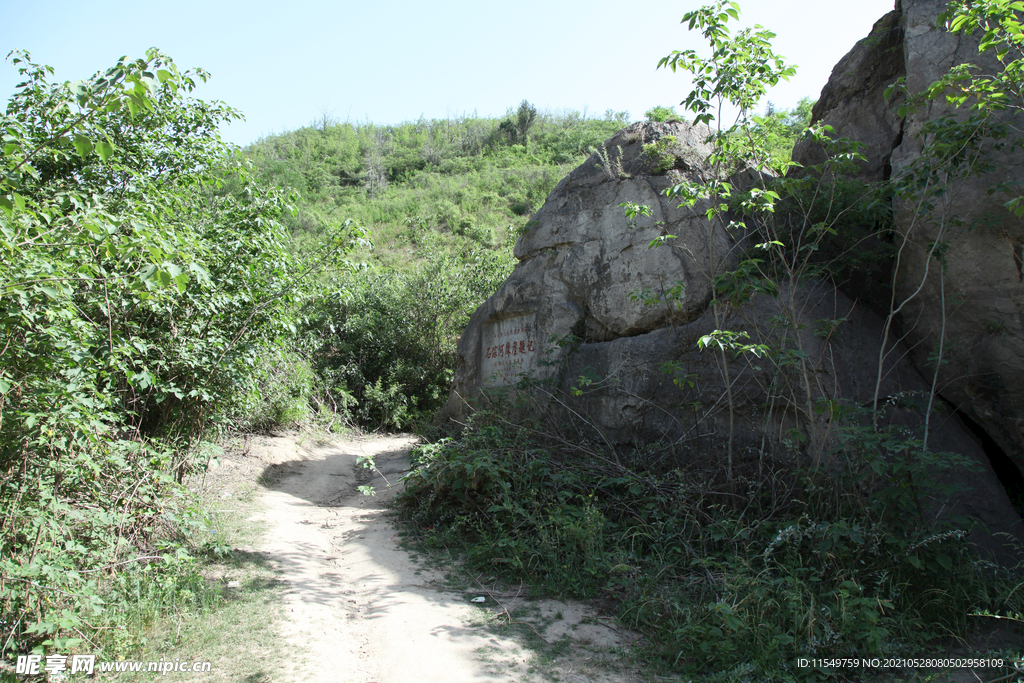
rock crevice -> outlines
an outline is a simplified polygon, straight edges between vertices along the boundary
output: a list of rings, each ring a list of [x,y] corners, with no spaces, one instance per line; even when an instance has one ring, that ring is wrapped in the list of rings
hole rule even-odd
[[[1024,472],[1024,299],[1019,288],[1024,280],[1019,244],[1024,240],[1024,225],[1002,207],[1010,197],[989,189],[1024,182],[1024,152],[989,141],[978,146],[977,155],[989,168],[969,177],[937,176],[944,192],[934,197],[936,209],[925,212],[913,198],[893,201],[895,239],[899,257],[884,276],[895,284],[895,301],[905,302],[897,321],[919,370],[929,378],[936,370],[934,362],[941,345],[944,363],[939,370],[939,394],[976,421]],[[903,76],[909,93],[921,93],[956,64],[973,63],[992,73],[1001,68],[990,54],[979,54],[977,37],[948,34],[935,24],[946,3],[942,0],[902,0],[836,67],[815,108],[814,119],[833,127],[836,135],[862,142],[867,159],[860,168],[864,180],[899,180],[915,173],[928,158],[926,127],[945,117],[963,121],[969,112],[957,109],[937,99],[899,119],[897,109],[901,101],[885,101],[884,89]],[[801,142],[794,151],[794,159],[807,166],[823,161],[823,151],[811,142]],[[1024,116],[1010,111],[1004,120],[1019,130],[1024,126]],[[945,249],[941,268],[932,246],[939,242]],[[846,291],[853,297],[865,296],[866,288]]]

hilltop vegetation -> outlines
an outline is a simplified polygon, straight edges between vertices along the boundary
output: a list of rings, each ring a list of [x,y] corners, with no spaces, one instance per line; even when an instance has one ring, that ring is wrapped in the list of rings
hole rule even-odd
[[[379,265],[401,267],[429,231],[442,237],[446,251],[458,254],[499,247],[524,226],[529,214],[539,207],[556,182],[627,121],[626,112],[608,112],[603,119],[586,118],[577,111],[545,115],[525,101],[503,119],[464,116],[391,125],[340,123],[326,115],[310,127],[263,139],[245,150],[261,177],[269,183],[296,189],[301,196],[298,215],[288,224],[302,245],[315,238],[321,224],[352,219],[370,228],[376,248],[373,258]]]

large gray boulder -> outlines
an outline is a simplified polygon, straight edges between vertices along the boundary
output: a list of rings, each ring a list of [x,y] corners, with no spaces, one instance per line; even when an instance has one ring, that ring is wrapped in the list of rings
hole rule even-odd
[[[920,429],[922,412],[907,409],[911,399],[926,400],[929,386],[906,359],[907,349],[896,342],[880,355],[881,320],[824,281],[785,283],[777,296],[757,295],[735,306],[712,303],[712,277],[736,267],[750,237],[742,230],[726,230],[729,221],[709,223],[703,206],[681,207],[663,191],[681,180],[706,182],[713,174],[704,162],[711,150],[704,142],[708,129],[682,124],[641,123],[622,130],[556,187],[514,248],[519,264],[498,290],[474,314],[459,343],[459,361],[448,411],[452,415],[491,392],[514,392],[523,378],[541,383],[538,391],[551,397],[541,412],[553,420],[573,423],[580,437],[619,450],[643,450],[652,462],[695,458],[716,462],[730,451],[737,462],[755,462],[764,457],[826,458],[838,435],[828,405],[869,406],[875,399],[888,408],[886,419]],[[1014,513],[981,448],[950,414],[939,411],[929,424],[933,448],[959,451],[978,463],[979,474],[970,478],[975,491],[961,502],[963,509],[999,530],[1008,530]],[[788,350],[782,359],[701,348],[699,342],[720,329],[746,335],[738,341]],[[643,149],[658,140],[674,156],[671,164],[658,164]],[[621,205],[629,202],[650,205],[652,215],[629,222]],[[758,178],[747,169],[731,178],[736,187],[754,183]],[[661,237],[665,245],[648,248]]]
[[[897,257],[884,279],[894,283],[898,327],[917,367],[928,377],[934,372],[941,341],[943,363],[939,370],[938,390],[943,399],[967,413],[1024,472],[1024,221],[1015,218],[1002,206],[1010,196],[989,191],[1000,183],[1020,188],[1024,175],[1024,154],[989,143],[977,150],[977,158],[991,165],[989,171],[970,178],[938,177],[945,191],[934,199],[935,209],[927,212],[915,198],[894,201]],[[837,65],[814,111],[815,119],[833,126],[837,134],[863,142],[868,159],[863,165],[863,177],[873,180],[909,178],[926,160],[924,126],[947,115],[963,121],[968,112],[954,109],[940,98],[901,118],[896,114],[897,101],[886,102],[882,93],[897,77],[905,76],[908,93],[920,93],[958,63],[973,63],[989,71],[1000,68],[989,55],[979,55],[976,39],[948,34],[935,24],[946,3],[942,0],[901,0],[893,11],[877,23],[871,35],[860,43]],[[809,165],[821,160],[821,150],[805,142],[794,151],[795,160]],[[1020,130],[1024,117],[1011,113],[1006,120]],[[935,244],[945,248],[945,267],[936,259]]]
[[[524,373],[537,377],[550,377],[566,343],[570,333],[584,340],[607,341],[639,335],[700,317],[708,305],[712,270],[736,262],[736,241],[722,228],[711,228],[702,213],[705,207],[681,208],[662,194],[675,180],[706,180],[707,130],[682,124],[637,124],[618,133],[604,145],[605,155],[595,154],[558,184],[515,245],[515,256],[520,262],[506,282],[474,315],[459,343],[460,361],[455,380],[456,391],[511,385]],[[677,138],[670,150],[677,156],[671,173],[654,174],[642,147],[668,135]],[[678,282],[685,282],[685,293],[675,306],[651,306],[643,298],[669,291]],[[652,206],[653,214],[629,227],[622,206],[625,201]],[[669,246],[649,250],[651,240],[668,235],[680,236]]]

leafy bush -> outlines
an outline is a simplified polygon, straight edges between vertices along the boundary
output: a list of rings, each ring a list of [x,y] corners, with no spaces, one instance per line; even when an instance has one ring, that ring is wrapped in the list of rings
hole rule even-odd
[[[218,124],[239,114],[218,103],[203,103],[187,97],[204,72],[180,72],[168,57],[151,50],[143,60],[123,60],[85,82],[49,84],[50,69],[16,55],[23,81],[2,118],[4,141],[0,182],[0,436],[0,507],[7,513],[0,531],[0,637],[4,656],[33,649],[74,647],[105,622],[118,626],[130,591],[153,581],[172,591],[195,582],[192,554],[202,549],[204,517],[179,484],[194,467],[195,448],[203,432],[227,426],[224,407],[238,396],[260,390],[251,369],[295,330],[289,309],[300,297],[307,268],[287,253],[281,218],[289,209],[283,192],[263,190],[216,134]],[[324,264],[353,237],[344,225],[317,257]]]
[[[676,161],[675,155],[670,150],[677,141],[676,137],[671,135],[665,135],[653,143],[643,145],[643,154],[647,161],[652,174],[658,174],[663,173],[673,167]]]
[[[293,349],[268,349],[267,354],[258,360],[251,369],[252,374],[251,383],[247,391],[236,393],[224,410],[224,421],[233,431],[248,432],[263,432],[279,426],[308,422],[320,417],[321,413],[328,418],[328,429],[335,421],[346,424],[351,418],[348,412],[349,401],[342,398],[341,403],[330,406],[324,405],[323,398],[324,390],[312,364]]]
[[[645,116],[648,121],[659,122],[671,122],[681,120],[678,115],[674,106],[666,107],[660,106],[656,106],[645,112]]]
[[[486,251],[470,253],[465,261],[438,248],[436,239],[428,235],[420,238],[422,262],[412,273],[356,274],[329,295],[315,298],[308,304],[302,334],[314,349],[315,368],[337,403],[351,402],[354,421],[369,429],[402,429],[427,418],[447,400],[455,365],[457,340],[473,311],[495,289],[508,272],[509,257]]]

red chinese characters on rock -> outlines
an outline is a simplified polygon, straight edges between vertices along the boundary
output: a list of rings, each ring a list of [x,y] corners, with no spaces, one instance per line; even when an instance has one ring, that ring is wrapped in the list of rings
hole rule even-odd
[[[495,321],[484,326],[481,336],[481,345],[479,349],[480,374],[484,386],[493,387],[507,386],[515,384],[518,378],[528,375],[534,368],[536,355],[542,351],[540,344],[534,340],[536,329],[535,323],[525,315],[517,318]]]
[[[487,347],[485,355],[486,359],[512,357],[534,352],[535,348],[533,340],[521,339]]]

